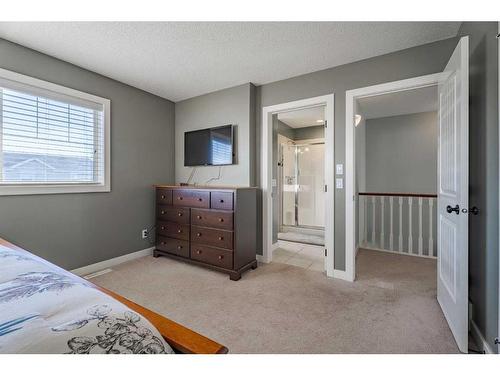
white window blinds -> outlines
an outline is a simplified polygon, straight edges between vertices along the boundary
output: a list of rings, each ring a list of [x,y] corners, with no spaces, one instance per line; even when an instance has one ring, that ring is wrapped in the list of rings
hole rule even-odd
[[[104,108],[101,104],[53,91],[5,79],[0,79],[0,184],[104,184],[105,175],[105,145]]]

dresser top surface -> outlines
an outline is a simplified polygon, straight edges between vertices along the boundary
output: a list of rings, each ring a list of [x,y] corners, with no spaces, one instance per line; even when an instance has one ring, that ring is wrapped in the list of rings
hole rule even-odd
[[[259,189],[258,187],[254,187],[232,186],[214,186],[192,185],[185,186],[175,185],[167,185],[159,184],[157,185],[152,185],[156,188],[160,188],[185,190],[209,190],[213,191],[222,190],[233,190],[254,189]]]

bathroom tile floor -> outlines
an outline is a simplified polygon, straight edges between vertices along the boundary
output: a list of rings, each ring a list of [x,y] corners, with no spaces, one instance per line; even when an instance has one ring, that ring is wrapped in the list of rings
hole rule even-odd
[[[278,240],[279,247],[273,253],[273,258],[272,262],[287,264],[303,268],[314,271],[324,272],[324,247],[320,246],[300,243]]]

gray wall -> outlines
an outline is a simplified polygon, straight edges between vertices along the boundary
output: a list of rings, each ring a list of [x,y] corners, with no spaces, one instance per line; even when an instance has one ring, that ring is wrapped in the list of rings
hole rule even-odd
[[[280,134],[292,140],[304,140],[324,138],[324,130],[325,130],[323,125],[306,127],[302,128],[293,128],[278,119],[275,114],[273,117],[273,141],[276,134]],[[273,150],[274,153],[274,147]]]
[[[495,37],[498,31],[498,22],[464,22],[459,31],[460,36],[469,35],[470,52],[469,133],[469,207],[476,206],[481,210],[479,216],[469,215],[469,278],[470,292],[469,297],[473,305],[473,318],[492,349],[497,350],[494,339],[498,334],[498,279],[499,203],[498,199],[499,189],[499,162],[498,83],[498,43]]]
[[[414,114],[372,119],[366,120],[366,190],[372,192],[428,193],[435,194],[437,190],[437,139],[438,135],[437,122],[437,112],[427,112]]]
[[[294,129],[294,140],[304,140],[311,139],[324,138],[324,133],[325,129],[323,125],[318,125],[320,126],[314,126]]]
[[[273,115],[273,141],[277,140],[277,134],[280,134],[290,139],[294,140],[295,138],[295,129],[292,128],[277,118],[277,115]],[[273,154],[274,152],[274,147],[273,149]]]
[[[335,163],[345,163],[345,90],[414,77],[439,72],[443,70],[457,42],[456,38],[448,39],[340,66],[264,85],[257,87],[257,118],[259,122],[257,129],[260,133],[260,122],[263,107],[316,96],[335,93]],[[335,190],[335,269],[345,270],[345,195],[343,190]],[[260,162],[259,150],[256,155],[259,159],[257,166]]]
[[[154,197],[152,185],[158,183],[171,183],[174,179],[173,161],[174,157],[174,103],[51,57],[0,39],[0,67],[110,99],[111,103],[111,177],[112,191],[108,193],[69,194],[20,196],[0,196],[0,236],[28,249],[48,260],[66,268],[71,269],[119,256],[152,246],[148,241],[141,239],[141,229],[151,227],[154,223]]]
[[[175,104],[175,179],[177,183],[187,181],[193,167],[184,167],[184,132],[229,124],[235,125],[236,165],[222,166],[222,179],[210,182],[210,185],[222,185],[255,186],[255,116],[256,116],[253,105],[255,105],[255,88],[251,83],[246,84],[188,99]],[[210,179],[218,176],[219,167],[209,166],[198,167],[191,183],[204,184]]]

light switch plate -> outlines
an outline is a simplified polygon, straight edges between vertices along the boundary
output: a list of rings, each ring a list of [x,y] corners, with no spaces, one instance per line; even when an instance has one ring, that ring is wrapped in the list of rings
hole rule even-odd
[[[336,188],[339,189],[343,189],[343,178],[336,178]]]
[[[337,164],[336,167],[336,174],[339,175],[343,175],[343,164]]]

